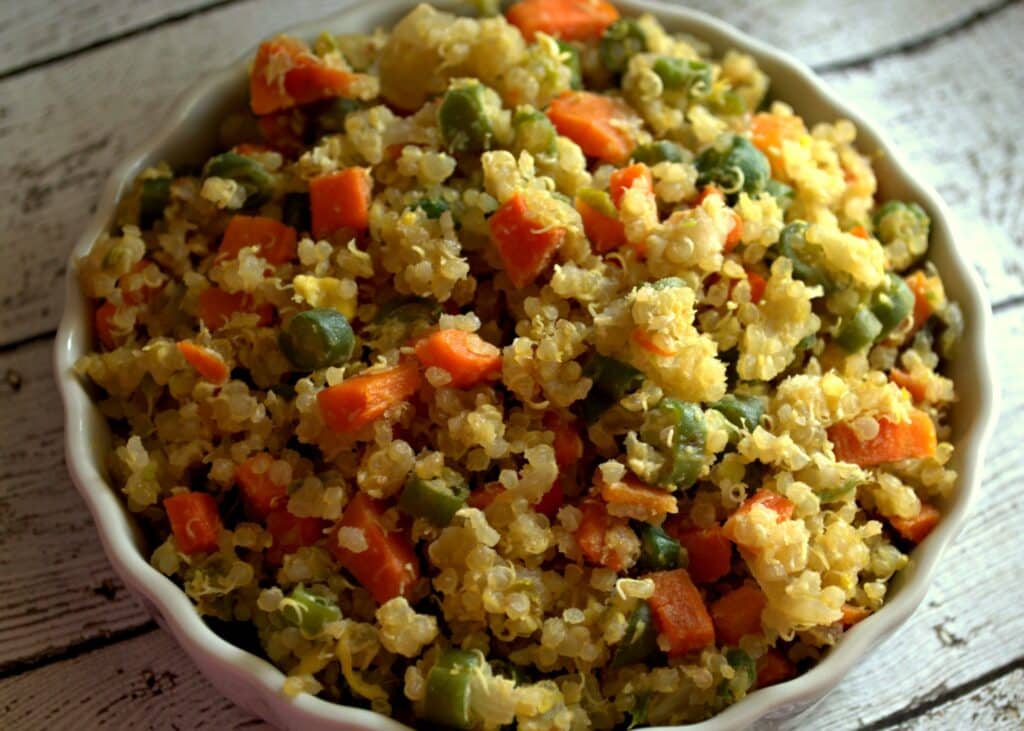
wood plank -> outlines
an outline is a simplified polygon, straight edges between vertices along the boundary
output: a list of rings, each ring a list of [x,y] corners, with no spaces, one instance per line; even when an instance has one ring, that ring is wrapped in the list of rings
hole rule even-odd
[[[955,700],[899,725],[900,731],[926,731],[930,729],[984,729],[991,731],[1018,729],[1024,727],[1024,670],[1018,669]]]
[[[1002,416],[990,454],[982,496],[960,539],[951,547],[925,603],[905,627],[871,656],[871,661],[850,675],[814,714],[781,728],[816,727],[846,729],[887,717],[909,705],[922,703],[1024,655],[1024,586],[1016,579],[1024,554],[1017,518],[1024,504],[1024,467],[1018,447],[1024,440],[1024,382],[1017,375],[1017,356],[1024,351],[1024,305],[999,313],[993,338],[1004,387]],[[0,374],[9,374],[0,383],[20,382],[20,389],[0,385],[0,548],[0,664],[91,641],[107,633],[139,627],[147,620],[111,575],[89,522],[64,470],[57,398],[50,374],[48,343],[42,342],[0,355]],[[97,671],[95,687],[77,686],[75,701],[114,692],[131,694],[132,675],[104,675]],[[115,728],[129,725],[144,704],[121,703],[103,719]],[[159,653],[178,676],[194,675],[180,650],[169,647]],[[206,685],[195,685],[186,707],[216,706]],[[32,719],[60,713],[71,697],[63,695],[43,703]],[[17,676],[44,685],[48,666]],[[31,633],[19,628],[28,614],[32,620]]]
[[[175,644],[170,634],[162,630],[155,630],[140,637],[89,653],[72,660],[55,663],[32,673],[0,681],[0,706],[3,710],[4,727],[15,729],[97,728],[196,729],[272,731],[272,727],[252,717],[225,698],[197,672],[191,662]]]
[[[60,651],[74,644],[143,625],[149,619],[118,581],[101,550],[92,520],[71,484],[63,458],[62,410],[49,365],[52,351],[50,340],[28,345],[0,358],[0,465],[0,666]]]
[[[23,1],[0,4],[0,75],[101,42],[107,39],[135,31],[165,20],[212,4],[216,0],[175,0],[168,2],[161,0],[91,0],[87,2],[49,2],[43,3]]]
[[[338,5],[337,0],[297,0],[284,6],[267,0],[255,0],[244,5],[232,5],[0,82],[0,137],[11,151],[0,159],[0,222],[7,264],[0,272],[0,346],[53,330],[61,309],[66,252],[86,221],[109,169],[158,125],[175,96],[206,71],[225,64],[273,28],[321,15]],[[1016,143],[1019,114],[1013,105],[1024,82],[1024,68],[1016,63],[1016,32],[1024,23],[1024,8],[1018,5],[914,55],[881,62],[871,68],[831,75],[834,82],[880,122],[918,164],[934,160],[927,173],[966,221],[982,216],[982,234],[973,236],[994,299],[1001,300],[1024,294],[1021,212],[1011,201],[1020,199],[1024,148]],[[768,22],[759,2],[722,5],[724,16],[741,24],[762,18],[751,30],[762,35],[791,29],[806,57],[811,39],[834,37],[829,27],[797,32],[834,15],[807,11],[793,16],[788,24]],[[857,22],[878,21],[877,34],[889,27],[882,14],[857,12]],[[1016,230],[1016,248],[1007,245],[997,228]],[[960,74],[964,58],[970,59],[971,76]],[[864,26],[854,37],[873,37]]]

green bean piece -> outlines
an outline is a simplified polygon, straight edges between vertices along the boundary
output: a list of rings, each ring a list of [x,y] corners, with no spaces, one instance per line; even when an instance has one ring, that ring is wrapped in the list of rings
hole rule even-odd
[[[764,190],[770,178],[770,166],[766,156],[746,138],[738,135],[723,135],[716,143],[703,151],[697,158],[695,163],[699,173],[698,186],[711,184],[715,185],[728,195],[734,196],[741,192],[745,192],[752,196]]]
[[[648,604],[644,601],[640,603],[630,616],[625,634],[618,645],[611,661],[611,667],[616,668],[642,662],[658,651],[657,640],[657,630],[654,624],[652,612]]]
[[[355,345],[355,336],[347,318],[337,310],[326,308],[317,308],[300,313],[294,317],[282,331],[278,339],[280,349],[293,366],[302,370],[311,371],[342,364],[348,361],[352,355]]]
[[[272,175],[261,165],[251,158],[232,152],[226,152],[210,159],[207,163],[205,169],[205,177],[217,177],[235,180],[245,190],[246,196],[244,207],[248,209],[256,208],[270,199],[273,190],[274,182]]]
[[[342,618],[341,611],[333,601],[310,592],[301,583],[296,586],[282,603],[280,611],[283,618],[289,625],[299,628],[305,637],[312,638],[320,634],[325,624],[338,621]]]
[[[687,286],[685,282],[679,277],[670,276],[656,280],[649,285],[650,286],[657,291],[661,291],[674,288]]]
[[[139,205],[139,216],[138,221],[140,229],[146,230],[151,228],[156,221],[163,218],[164,212],[170,198],[170,186],[172,181],[171,177],[159,177],[144,180],[141,186]]]
[[[764,192],[775,198],[780,209],[784,211],[787,210],[794,200],[794,190],[790,186],[770,178],[770,180],[766,183]]]
[[[311,214],[310,199],[307,193],[294,192],[284,195],[282,203],[282,221],[300,233],[311,231]]]
[[[817,262],[810,245],[806,240],[807,223],[802,221],[795,221],[786,225],[781,232],[779,242],[777,246],[779,253],[789,259],[792,264],[793,276],[811,286],[821,286],[826,293],[835,291],[835,284],[831,278]]]
[[[362,109],[366,106],[358,100],[342,97],[335,97],[311,106],[311,119],[315,140],[327,135],[345,133],[345,123],[351,113]]]
[[[650,691],[644,691],[635,696],[634,705],[630,713],[630,722],[627,727],[627,731],[648,723],[648,715],[651,698]]]
[[[480,152],[489,148],[493,132],[485,101],[484,86],[474,81],[454,86],[445,93],[438,112],[439,126],[446,146],[449,152]]]
[[[899,201],[889,201],[878,210],[874,217],[874,225],[877,236],[884,246],[894,268],[899,271],[905,270],[921,259],[927,251],[930,231],[930,218],[918,204]]]
[[[683,490],[693,485],[702,469],[706,436],[706,428],[703,413],[698,405],[667,397],[661,400],[655,408],[648,412],[641,434],[643,440],[659,449],[665,457],[665,462],[657,481],[661,486],[674,486]],[[670,437],[667,445],[665,441],[666,434]]]
[[[426,720],[445,726],[457,729],[471,729],[474,725],[471,716],[471,674],[477,672],[482,660],[481,655],[476,652],[450,648],[444,651],[428,673],[426,695],[424,706]]]
[[[854,353],[872,344],[879,336],[883,329],[883,325],[868,307],[860,306],[855,312],[841,327],[835,339],[842,348],[849,353]]]
[[[706,101],[712,111],[725,116],[738,116],[743,114],[747,111],[746,104],[741,96],[732,90],[718,91]]]
[[[858,487],[860,483],[857,478],[851,477],[845,481],[837,488],[823,490],[815,492],[820,502],[825,503],[834,501],[845,495]]]
[[[608,192],[592,188],[583,187],[579,189],[576,194],[579,199],[588,206],[605,216],[616,219],[620,216]]]
[[[569,42],[558,40],[557,43],[563,64],[568,67],[570,74],[570,89],[577,90],[583,89],[580,53],[576,46]]]
[[[456,513],[465,503],[469,495],[469,489],[461,475],[449,468],[444,468],[442,476],[424,480],[414,474],[408,478],[398,501],[398,509],[413,517],[421,517],[439,527],[448,525]]]
[[[660,140],[639,146],[632,152],[632,158],[635,162],[642,163],[652,166],[662,162],[683,162],[685,158],[682,147],[676,143],[668,140]]]
[[[656,571],[678,568],[680,556],[680,543],[661,528],[650,524],[645,523],[640,527],[641,551],[639,562],[642,569]]]
[[[717,689],[717,695],[723,699],[737,700],[755,687],[757,676],[756,664],[748,653],[738,648],[730,648],[725,651],[725,657],[738,676],[746,675],[747,683],[743,693],[736,695],[730,680],[722,680]]]
[[[696,96],[705,96],[711,89],[711,68],[707,63],[671,57],[661,56],[654,61],[652,68],[661,80],[665,89],[671,91],[683,91]]]
[[[872,298],[870,306],[871,311],[881,324],[882,328],[878,338],[883,338],[908,317],[913,309],[915,301],[913,293],[902,277],[892,273],[888,273],[886,283],[874,292]]]
[[[635,18],[622,18],[611,25],[604,31],[599,44],[599,57],[604,68],[613,73],[618,74],[625,71],[632,57],[647,50],[647,42],[645,34]]]
[[[711,405],[714,410],[720,412],[732,425],[748,431],[754,431],[764,415],[764,402],[756,396],[743,396],[729,393]]]
[[[522,106],[517,108],[513,116],[512,123],[515,134],[515,141],[516,149],[520,151],[525,150],[534,155],[550,155],[555,153],[558,134],[554,126],[545,114],[529,106]]]
[[[616,401],[639,388],[643,384],[644,376],[641,371],[626,363],[600,354],[596,352],[583,368],[583,374],[594,381],[594,387]]]

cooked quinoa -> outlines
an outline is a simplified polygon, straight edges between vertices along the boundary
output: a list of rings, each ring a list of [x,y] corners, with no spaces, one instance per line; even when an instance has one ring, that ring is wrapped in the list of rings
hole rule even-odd
[[[179,584],[215,629],[269,658],[287,675],[283,690],[371,708],[415,726],[544,729],[622,728],[701,721],[760,688],[806,672],[856,623],[884,606],[889,582],[936,523],[956,483],[947,416],[956,392],[942,370],[964,325],[928,255],[929,217],[915,202],[878,201],[871,162],[846,119],[808,125],[787,103],[768,100],[769,80],[753,58],[734,50],[714,59],[700,39],[670,33],[653,16],[623,17],[604,0],[524,0],[491,17],[459,17],[420,4],[391,28],[364,35],[321,35],[312,45],[281,35],[262,44],[250,69],[250,105],[222,121],[217,154],[195,169],[162,164],[144,171],[119,206],[116,221],[77,265],[84,292],[96,303],[96,349],[77,363],[114,435],[109,474],[152,537],[152,565]]]

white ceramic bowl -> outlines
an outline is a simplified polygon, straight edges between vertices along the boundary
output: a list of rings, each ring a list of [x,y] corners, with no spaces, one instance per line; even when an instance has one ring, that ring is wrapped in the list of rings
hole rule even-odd
[[[175,638],[210,681],[232,701],[281,728],[309,731],[347,729],[397,730],[407,727],[366,710],[341,706],[307,695],[291,700],[280,691],[285,676],[270,663],[223,640],[205,625],[182,590],[149,565],[147,551],[133,517],[127,513],[104,465],[109,446],[109,429],[71,368],[92,347],[91,309],[76,280],[74,261],[83,256],[112,220],[116,202],[143,168],[164,160],[177,164],[204,160],[212,150],[219,121],[228,110],[242,106],[246,97],[246,72],[248,55],[236,63],[209,76],[182,97],[161,129],[112,173],[91,222],[73,250],[68,268],[66,305],[55,344],[55,375],[65,404],[66,456],[71,476],[95,520],[106,554],[122,580]],[[898,628],[922,601],[944,550],[959,532],[978,488],[984,452],[998,410],[988,342],[990,310],[982,283],[957,246],[946,207],[928,184],[913,177],[881,134],[845,104],[803,64],[705,14],[648,0],[615,0],[624,13],[654,12],[670,30],[687,32],[710,43],[717,55],[732,47],[753,54],[771,78],[774,97],[790,102],[809,123],[845,117],[857,124],[861,150],[882,152],[875,162],[881,197],[918,201],[932,216],[931,257],[941,272],[948,294],[962,305],[967,329],[951,371],[960,398],[952,413],[958,488],[936,530],[913,552],[911,564],[896,580],[885,607],[848,632],[813,670],[789,682],[755,692],[712,719],[686,728],[692,731],[726,731],[793,716],[822,699],[857,662],[864,662],[869,650]],[[414,4],[411,0],[374,0],[356,4],[326,18],[287,31],[310,39],[322,30],[358,32],[389,26]],[[435,5],[451,7],[453,0],[439,0]]]

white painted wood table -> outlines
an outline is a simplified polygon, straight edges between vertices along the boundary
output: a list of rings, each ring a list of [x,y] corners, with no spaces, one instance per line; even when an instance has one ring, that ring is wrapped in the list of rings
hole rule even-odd
[[[277,27],[322,15],[346,0],[58,0],[8,0],[0,5],[0,386],[0,727],[8,729],[115,728],[266,728],[216,693],[165,633],[154,625],[114,576],[101,551],[92,524],[65,471],[60,406],[50,371],[51,342],[60,311],[67,252],[87,219],[110,167],[158,125],[178,93],[207,71],[229,62]],[[865,0],[825,11],[813,0],[778,2],[696,0],[692,3],[794,53],[817,68],[845,97],[884,128],[954,209],[995,307],[995,349],[1003,385],[1003,409],[978,506],[947,557],[925,601],[908,624],[874,653],[870,664],[856,670],[812,714],[785,725],[785,729],[1024,728],[1024,545],[1021,528],[1024,507],[1024,133],[1024,3],[999,0]]]

